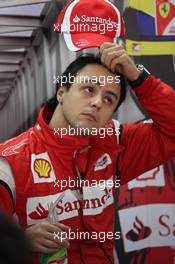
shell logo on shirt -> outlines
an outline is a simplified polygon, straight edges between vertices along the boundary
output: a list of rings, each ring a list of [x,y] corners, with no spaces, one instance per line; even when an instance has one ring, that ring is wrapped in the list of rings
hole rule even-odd
[[[51,182],[55,182],[56,178],[54,170],[49,156],[47,152],[43,152],[45,153],[36,154],[32,154],[31,157],[31,170],[33,175],[34,183],[42,183]]]
[[[34,169],[38,174],[39,177],[48,178],[50,177],[51,167],[50,163],[47,160],[43,159],[36,159],[34,163]]]

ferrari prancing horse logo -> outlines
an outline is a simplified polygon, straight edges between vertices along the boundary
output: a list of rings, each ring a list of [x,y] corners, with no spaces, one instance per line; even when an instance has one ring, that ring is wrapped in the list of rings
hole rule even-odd
[[[159,12],[161,16],[161,17],[166,18],[167,18],[168,14],[169,16],[170,8],[170,3],[168,2],[164,2],[160,4],[159,7]]]

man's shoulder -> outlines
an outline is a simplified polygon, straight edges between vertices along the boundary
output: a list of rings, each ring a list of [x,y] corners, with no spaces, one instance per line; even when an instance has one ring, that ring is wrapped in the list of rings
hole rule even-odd
[[[108,121],[105,126],[106,129],[110,128],[115,129],[121,128],[120,127],[120,122],[119,121],[115,119],[112,119]]]
[[[105,135],[104,135],[107,141],[111,141],[115,143],[119,144],[120,128],[120,123],[119,121],[115,119],[111,119],[110,122],[109,120],[105,126],[105,132],[104,130],[105,134],[104,132]]]
[[[33,128],[31,128],[17,136],[7,140],[4,142],[0,144],[0,156],[2,157],[6,157],[19,154],[19,153],[24,151],[29,144],[30,140],[30,136],[32,132],[33,134]]]

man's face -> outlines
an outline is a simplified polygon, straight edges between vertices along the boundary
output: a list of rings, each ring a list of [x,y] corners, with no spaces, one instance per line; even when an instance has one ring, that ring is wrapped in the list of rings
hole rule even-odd
[[[91,131],[92,128],[103,128],[108,121],[112,118],[112,115],[116,107],[119,102],[120,97],[121,89],[117,76],[110,72],[108,69],[101,65],[95,64],[89,64],[81,69],[77,75],[77,79],[75,83],[73,83],[67,92],[65,88],[61,87],[58,92],[59,96],[62,100],[62,111],[65,122],[68,125],[75,128],[87,128]]]

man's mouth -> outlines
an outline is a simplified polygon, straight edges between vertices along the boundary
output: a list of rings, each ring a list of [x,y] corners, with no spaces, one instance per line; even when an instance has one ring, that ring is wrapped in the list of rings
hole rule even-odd
[[[97,120],[96,116],[91,113],[83,113],[83,115],[84,115],[90,120],[96,122]]]

